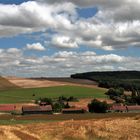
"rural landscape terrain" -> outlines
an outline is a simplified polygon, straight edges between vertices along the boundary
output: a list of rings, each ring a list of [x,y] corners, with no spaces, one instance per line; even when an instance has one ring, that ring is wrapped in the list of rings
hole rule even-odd
[[[132,96],[132,91],[128,89],[124,91],[124,95],[118,96],[117,100],[108,95],[109,88],[115,88],[114,86],[108,87],[100,86],[99,80],[102,76],[98,75],[98,80],[87,77],[74,77],[74,79],[72,74],[71,78],[29,78],[7,77],[0,77],[0,109],[6,109],[0,112],[0,139],[11,140],[48,140],[119,140],[139,140],[140,136],[139,132],[140,130],[140,115],[139,110],[132,111],[127,113],[127,110],[123,109],[117,110],[110,113],[95,113],[97,112],[89,113],[74,112],[64,114],[60,112],[60,108],[54,108],[55,110],[54,114],[43,114],[39,113],[32,114],[22,115],[22,109],[25,106],[38,106],[37,100],[40,99],[44,102],[46,98],[49,103],[48,99],[52,99],[54,103],[52,104],[57,104],[57,99],[64,98],[69,99],[70,97],[74,100],[65,100],[72,109],[83,109],[88,110],[88,105],[93,99],[97,99],[100,103],[105,102],[110,105],[114,104],[119,101],[127,102],[123,98],[123,96],[130,97]],[[135,81],[139,80],[139,76],[135,77],[132,75],[124,80],[128,81],[132,81],[132,77]],[[134,89],[139,83],[137,81],[136,85],[127,82],[127,87],[133,86]],[[11,111],[6,108],[14,106],[14,110]],[[111,76],[113,81],[117,80],[115,76],[115,78]],[[101,79],[110,81],[111,79],[107,77],[106,79]],[[126,82],[121,86],[125,86]],[[66,111],[70,109],[68,108]],[[118,78],[123,76],[117,77]]]
[[[0,0],[0,140],[140,140],[140,0]]]

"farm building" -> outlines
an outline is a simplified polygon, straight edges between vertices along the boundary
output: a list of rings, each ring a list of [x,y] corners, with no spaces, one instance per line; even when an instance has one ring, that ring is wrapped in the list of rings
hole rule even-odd
[[[127,110],[126,106],[122,105],[113,105],[109,108],[108,112],[127,112]]]
[[[40,102],[39,105],[41,106],[45,106],[49,103],[45,102]]]
[[[22,113],[25,114],[52,114],[52,106],[50,105],[46,105],[48,106],[23,106],[22,109]]]
[[[140,105],[136,105],[134,106],[126,106],[126,107],[129,113],[130,112],[140,112]]]
[[[10,112],[15,111],[16,107],[15,105],[9,105],[5,104],[7,105],[0,105],[0,112]]]
[[[62,109],[62,113],[65,114],[72,114],[85,113],[87,111],[85,109],[81,108],[68,108],[66,109]]]
[[[140,112],[140,106],[138,105],[129,106],[125,105],[113,105],[109,108],[108,112]]]

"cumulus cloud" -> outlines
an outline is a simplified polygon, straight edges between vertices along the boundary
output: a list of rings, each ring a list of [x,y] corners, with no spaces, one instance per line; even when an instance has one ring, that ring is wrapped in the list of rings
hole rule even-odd
[[[53,45],[57,47],[64,48],[78,48],[78,46],[77,42],[73,39],[67,36],[61,36],[55,35],[57,36],[53,36],[51,43]]]
[[[37,40],[36,43],[31,44],[27,44],[24,49],[11,48],[7,49],[0,49],[0,72],[5,74],[5,69],[8,69],[7,73],[11,73],[14,72],[14,74],[27,73],[26,77],[35,75],[42,76],[55,76],[54,73],[61,76],[68,75],[72,73],[79,72],[97,70],[129,70],[133,69],[140,70],[140,63],[139,65],[140,57],[123,56],[117,55],[114,52],[118,49],[126,49],[129,47],[140,47],[140,4],[140,0],[64,0],[35,0],[22,3],[19,5],[11,4],[7,5],[3,4],[0,4],[0,37],[16,36],[20,34],[31,34],[36,32],[43,33],[43,37],[44,43],[47,42],[45,47],[41,44],[42,40]],[[68,51],[63,51],[53,52],[53,54],[49,56],[36,56],[36,53],[32,56],[24,54],[24,50],[28,50],[45,51],[46,45],[50,49],[55,50],[52,46],[56,47],[57,49],[62,48]],[[97,13],[93,17],[87,18],[81,17],[76,8],[84,9],[82,8],[90,8],[88,7],[97,8]],[[83,52],[79,52],[81,46],[87,47],[87,48],[91,47],[96,49],[105,50],[106,54],[99,55],[94,52],[90,51]],[[70,51],[76,48],[75,52]],[[112,51],[111,53],[108,51]]]
[[[94,71],[119,70],[132,70],[135,66],[135,70],[139,70],[140,66],[140,57],[127,57],[114,54],[99,55],[94,52],[88,51],[84,52],[66,51],[60,51],[48,56],[47,55],[39,56],[28,56],[24,54],[23,49],[16,51],[16,49],[12,48],[8,49],[3,49],[0,56],[0,73],[4,75],[9,75],[24,76],[28,77],[35,76],[68,76],[73,73],[80,72],[90,71]]]
[[[7,53],[16,54],[20,53],[22,51],[20,49],[16,48],[9,48],[8,50],[7,48]]]
[[[63,28],[70,29],[72,28],[71,21],[76,13],[75,5],[74,5],[71,3],[57,4],[53,5],[45,4],[38,3],[34,1],[28,1],[30,2],[25,2],[19,5],[8,5],[0,4],[0,36],[16,35],[22,33],[28,33],[45,30],[49,28]]]
[[[45,47],[43,46],[41,45],[43,44],[38,43],[35,43],[31,44],[27,44],[26,47],[27,50],[32,50],[41,51],[45,51]]]
[[[125,2],[129,0],[119,0],[115,1],[109,0],[85,0],[87,1],[83,0],[65,0],[65,1],[69,2],[71,2],[77,5],[78,6],[84,7],[99,6],[100,5],[106,7],[113,7],[120,6],[122,4],[127,3]],[[54,0],[35,0],[37,1],[47,3],[53,3],[51,4],[58,3],[63,3],[64,2],[64,0],[57,0],[58,1]]]
[[[140,4],[139,0],[119,0],[115,1],[109,0],[72,0],[66,1],[60,0],[56,1],[52,0],[38,0],[32,1],[25,2],[19,5],[8,5],[0,4],[0,37],[4,37],[27,33],[31,33],[39,31],[45,31],[50,29],[57,34],[52,35],[52,39],[48,41],[51,45],[62,48],[77,48],[81,46],[81,45],[88,46],[105,50],[110,51],[115,49],[126,48],[129,46],[136,47],[140,46],[140,39],[139,41],[140,33],[140,9],[139,11]],[[79,7],[97,7],[98,11],[97,11],[96,15],[88,19],[79,17],[76,9]]]

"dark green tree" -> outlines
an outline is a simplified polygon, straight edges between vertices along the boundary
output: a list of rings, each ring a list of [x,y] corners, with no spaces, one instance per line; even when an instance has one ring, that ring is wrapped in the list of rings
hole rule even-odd
[[[56,112],[61,112],[62,108],[63,110],[63,105],[61,103],[57,102],[53,104],[53,111]]]
[[[52,105],[53,104],[53,100],[50,98],[40,98],[40,102],[46,102],[47,105]]]
[[[105,102],[101,102],[96,99],[94,99],[91,101],[92,102],[88,104],[88,106],[89,112],[94,113],[92,112],[99,113],[105,113],[106,112],[108,108],[108,104]]]
[[[110,88],[105,94],[109,96],[111,98],[115,96],[120,97],[124,94],[124,89],[122,88]]]
[[[65,108],[70,108],[70,106],[68,102],[67,102],[65,106]]]

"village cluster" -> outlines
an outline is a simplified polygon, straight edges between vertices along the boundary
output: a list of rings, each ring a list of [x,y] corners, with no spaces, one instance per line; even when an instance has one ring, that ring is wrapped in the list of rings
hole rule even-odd
[[[58,113],[61,114],[72,114],[85,113],[92,112],[93,114],[94,110],[90,111],[89,107],[88,106],[88,105],[84,107],[69,106],[68,108],[62,108],[61,110],[57,111],[57,113],[56,112],[53,107],[53,106],[49,104],[49,105],[45,102],[40,102],[39,104],[31,105],[25,105],[21,106],[20,111],[19,109],[16,105],[12,104],[6,104],[0,105],[0,113],[8,113],[15,114],[15,112],[20,112],[20,115],[37,114],[58,114]],[[109,105],[105,112],[107,113],[112,112],[120,112],[125,113],[129,112],[127,113],[134,112],[140,112],[140,105],[124,105],[120,103],[118,104],[114,103]],[[98,111],[96,112],[95,110],[95,113],[98,113]]]

